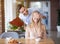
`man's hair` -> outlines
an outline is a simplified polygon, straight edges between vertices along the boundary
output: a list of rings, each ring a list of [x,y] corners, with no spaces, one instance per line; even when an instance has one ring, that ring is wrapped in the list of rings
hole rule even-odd
[[[17,7],[18,11],[19,10],[23,7],[25,6],[21,4],[18,4]]]
[[[17,6],[17,10],[16,8],[17,12],[19,12],[19,10],[23,7],[25,6],[21,4],[18,4]]]
[[[19,14],[19,10],[23,7],[25,6],[21,4],[18,4],[16,9],[16,13]]]

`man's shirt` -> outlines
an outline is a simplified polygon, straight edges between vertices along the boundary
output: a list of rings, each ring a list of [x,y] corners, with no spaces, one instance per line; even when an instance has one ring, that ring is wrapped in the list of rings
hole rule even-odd
[[[27,26],[30,22],[30,16],[28,15],[26,16],[21,13],[20,12],[19,17]]]

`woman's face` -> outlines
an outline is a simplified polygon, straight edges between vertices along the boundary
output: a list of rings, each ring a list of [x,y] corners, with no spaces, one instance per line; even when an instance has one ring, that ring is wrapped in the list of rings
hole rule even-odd
[[[35,23],[37,23],[40,19],[40,13],[39,15],[36,11],[34,14],[33,12],[33,17],[32,18]]]

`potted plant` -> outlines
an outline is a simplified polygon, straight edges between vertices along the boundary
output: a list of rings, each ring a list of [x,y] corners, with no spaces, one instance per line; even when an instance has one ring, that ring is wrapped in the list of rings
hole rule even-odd
[[[60,9],[58,9],[57,13],[58,11],[58,16],[57,27],[57,31],[60,32]]]
[[[15,31],[19,28],[18,27],[10,24],[9,28],[11,29],[9,30]]]
[[[10,28],[14,31],[19,30],[20,29],[23,33],[24,29],[24,22],[18,17],[17,17],[8,23],[12,24],[11,25]]]
[[[17,26],[11,25],[9,26],[12,31],[18,31],[25,32],[24,27],[24,26],[19,27]]]

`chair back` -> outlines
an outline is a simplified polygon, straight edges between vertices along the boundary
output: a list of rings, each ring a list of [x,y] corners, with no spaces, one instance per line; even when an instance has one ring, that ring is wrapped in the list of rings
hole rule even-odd
[[[17,32],[6,32],[2,33],[2,34],[0,38],[10,38],[8,37],[17,38],[15,39],[19,38],[19,36]]]

